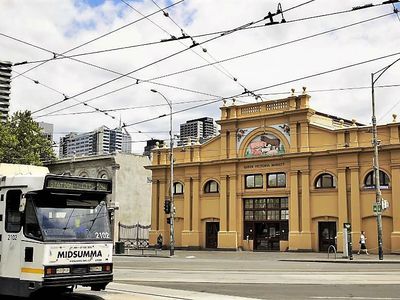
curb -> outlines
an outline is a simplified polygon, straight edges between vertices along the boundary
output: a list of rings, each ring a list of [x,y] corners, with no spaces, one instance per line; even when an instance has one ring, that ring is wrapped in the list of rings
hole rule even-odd
[[[400,261],[394,260],[347,260],[349,259],[343,260],[337,259],[333,260],[323,259],[280,259],[277,261],[296,262],[305,262],[326,263],[333,263],[358,264],[400,264]]]

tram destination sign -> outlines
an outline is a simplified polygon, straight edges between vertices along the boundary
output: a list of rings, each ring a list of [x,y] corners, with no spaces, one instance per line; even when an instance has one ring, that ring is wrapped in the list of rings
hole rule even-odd
[[[68,178],[47,178],[45,185],[45,189],[62,190],[90,191],[105,192],[111,192],[111,181],[100,181],[87,179],[83,180],[72,179]]]

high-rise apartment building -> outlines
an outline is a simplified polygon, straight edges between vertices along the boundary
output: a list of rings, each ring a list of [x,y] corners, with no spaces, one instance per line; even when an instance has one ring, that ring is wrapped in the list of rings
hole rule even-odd
[[[42,122],[38,122],[39,127],[42,128],[43,132],[42,130],[44,136],[51,141],[53,141],[53,139],[54,125],[50,123]]]
[[[5,122],[8,116],[11,88],[11,68],[12,64],[10,62],[0,61],[0,122]]]
[[[103,125],[102,127],[90,132],[80,134],[72,133],[60,138],[60,145],[59,154],[60,158],[76,156],[85,156],[105,154],[111,154],[117,152],[131,153],[131,138],[129,134],[123,132],[121,128],[111,129]]]
[[[202,143],[212,137],[216,135],[216,127],[215,123],[213,119],[208,117],[204,117],[198,119],[190,120],[185,123],[180,125],[180,141],[177,143],[180,145],[187,143],[189,138],[193,141],[199,139],[199,142]]]
[[[157,146],[157,145],[159,146],[164,145],[165,141],[157,139],[150,139],[152,140],[147,140],[146,145],[144,149],[143,155],[150,157],[151,155],[151,150]]]

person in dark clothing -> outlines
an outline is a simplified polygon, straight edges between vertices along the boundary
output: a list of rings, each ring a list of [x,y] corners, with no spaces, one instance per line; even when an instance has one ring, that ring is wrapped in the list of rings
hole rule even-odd
[[[159,236],[157,238],[157,248],[162,249],[163,239],[162,235],[160,233]]]

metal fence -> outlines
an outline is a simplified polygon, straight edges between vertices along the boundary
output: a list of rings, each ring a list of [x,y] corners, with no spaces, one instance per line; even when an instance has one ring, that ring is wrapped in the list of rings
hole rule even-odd
[[[126,225],[119,222],[119,229],[118,234],[120,242],[124,242],[126,248],[137,249],[147,248],[149,245],[149,232],[152,225],[142,225],[138,223],[133,225]]]

